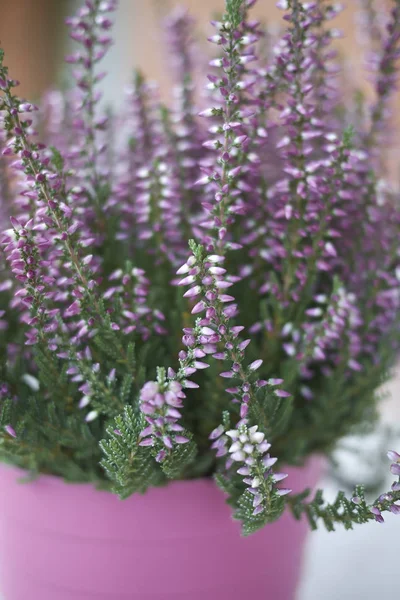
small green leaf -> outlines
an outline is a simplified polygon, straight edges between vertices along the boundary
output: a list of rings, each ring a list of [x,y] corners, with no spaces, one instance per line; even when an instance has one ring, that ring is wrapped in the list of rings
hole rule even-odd
[[[52,146],[50,148],[52,154],[51,159],[52,162],[54,166],[58,172],[62,172],[64,168],[64,159],[60,152],[56,147]]]
[[[226,0],[226,10],[227,18],[231,24],[233,28],[237,28],[243,18],[243,9],[245,5],[245,0]]]

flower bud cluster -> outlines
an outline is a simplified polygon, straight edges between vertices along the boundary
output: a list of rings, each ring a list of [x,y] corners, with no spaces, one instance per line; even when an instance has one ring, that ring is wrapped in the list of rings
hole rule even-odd
[[[203,202],[203,207],[208,215],[207,222],[215,232],[216,243],[215,247],[219,252],[224,247],[229,226],[233,224],[236,215],[244,213],[244,207],[240,182],[240,176],[245,168],[244,162],[259,162],[257,154],[245,152],[249,141],[247,133],[248,122],[254,114],[254,110],[243,102],[243,91],[250,85],[247,73],[248,65],[255,61],[254,44],[259,37],[256,33],[248,34],[245,22],[241,23],[236,27],[227,18],[222,22],[212,22],[218,33],[209,39],[220,47],[223,57],[210,61],[210,66],[220,69],[223,73],[209,75],[209,89],[218,93],[215,105],[202,111],[199,115],[204,118],[211,118],[214,123],[209,129],[212,137],[203,143],[204,147],[219,154],[211,166],[202,165],[203,177],[198,180],[198,184],[206,186],[206,195],[210,197],[209,201]],[[231,243],[230,248],[241,247]]]
[[[346,356],[346,367],[357,372],[363,368],[357,360],[361,351],[361,342],[358,330],[363,323],[356,303],[354,294],[349,294],[342,286],[334,291],[329,299],[324,295],[315,296],[316,306],[306,309],[305,314],[312,319],[303,323],[302,330],[294,330],[292,324],[288,323],[284,326],[282,333],[284,340],[283,347],[285,352],[288,356],[296,358],[302,376],[310,379],[313,375],[312,364],[319,363],[332,364],[336,365]]]
[[[265,439],[265,435],[259,431],[257,425],[250,427],[243,423],[236,428],[225,432],[221,425],[211,433],[212,447],[217,450],[217,456],[228,456],[227,468],[240,466],[236,471],[242,478],[247,490],[253,497],[252,505],[254,517],[268,510],[268,506],[272,493],[282,496],[289,494],[292,490],[285,488],[279,488],[275,485],[287,477],[286,473],[274,473],[272,469],[278,459],[270,456],[268,452],[271,446]]]
[[[391,487],[391,491],[380,495],[378,499],[368,508],[373,519],[379,523],[383,524],[384,522],[383,512],[390,512],[395,515],[400,515],[400,455],[394,451],[389,451],[387,454],[392,463],[390,469],[391,473],[399,478],[399,480],[393,483]],[[354,496],[352,499],[353,504],[359,509],[366,508],[367,506],[364,499],[358,496]]]
[[[140,395],[140,410],[144,415],[148,425],[141,433],[141,441],[138,445],[156,447],[158,450],[156,457],[157,462],[163,462],[167,456],[167,454],[173,450],[175,444],[184,444],[189,443],[190,439],[184,435],[184,428],[177,422],[182,416],[180,409],[183,407],[183,399],[186,397],[181,384],[176,380],[169,380],[165,378],[165,374],[159,372],[159,376],[157,381],[150,381],[145,384],[141,390]]]
[[[70,37],[80,46],[80,50],[66,57],[67,62],[76,66],[73,72],[78,93],[75,99],[75,107],[76,115],[74,121],[77,138],[73,151],[76,168],[80,169],[82,179],[86,178],[90,184],[92,193],[97,193],[102,180],[98,158],[105,149],[98,141],[98,132],[103,130],[107,123],[106,117],[97,115],[96,107],[101,97],[101,93],[97,90],[97,85],[103,78],[105,74],[96,72],[96,66],[106,54],[112,43],[112,39],[109,32],[113,24],[109,17],[109,13],[114,12],[117,7],[117,0],[85,0],[84,4],[77,12],[76,16],[67,19],[66,23],[70,28]]]
[[[217,255],[202,255],[203,248],[193,246],[194,253],[184,265],[179,269],[178,274],[186,274],[180,285],[190,286],[184,296],[198,300],[192,309],[192,314],[204,313],[203,317],[197,322],[200,329],[200,337],[195,336],[193,330],[186,330],[191,344],[202,343],[202,350],[212,354],[213,359],[229,362],[229,370],[219,374],[222,378],[233,380],[238,380],[241,385],[226,389],[240,405],[240,418],[246,420],[250,403],[259,388],[267,385],[273,387],[280,384],[283,380],[260,380],[254,381],[254,375],[264,362],[260,359],[254,361],[246,367],[244,364],[245,356],[244,352],[251,339],[242,340],[239,335],[245,328],[240,325],[232,325],[231,321],[237,314],[237,307],[234,297],[226,292],[233,284],[223,266],[225,260],[223,256]],[[272,392],[278,397],[283,397],[291,395],[283,389],[276,389]]]

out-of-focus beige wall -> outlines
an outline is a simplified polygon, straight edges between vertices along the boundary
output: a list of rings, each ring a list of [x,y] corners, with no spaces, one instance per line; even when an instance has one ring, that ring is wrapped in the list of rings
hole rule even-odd
[[[47,88],[55,82],[62,65],[62,54],[65,47],[66,29],[63,25],[64,16],[75,12],[82,0],[0,0],[0,41],[6,52],[10,73],[22,82],[18,93],[34,100]],[[113,90],[129,80],[131,69],[138,67],[146,73],[148,78],[159,81],[163,97],[167,97],[171,82],[162,30],[162,18],[177,5],[186,7],[195,18],[200,43],[212,30],[208,22],[212,16],[223,10],[225,0],[120,0],[114,33],[117,50],[105,68],[114,72],[106,84],[112,88],[108,97],[118,97],[120,90]],[[371,90],[363,66],[363,53],[356,39],[355,14],[359,0],[344,0],[347,9],[332,23],[344,31],[344,39],[338,40],[337,45],[344,59],[344,63],[352,84],[362,87],[369,94]],[[275,7],[276,0],[259,0],[252,12],[256,17],[277,25],[282,21],[282,12]],[[399,162],[400,151],[390,151],[390,160],[394,165]],[[393,4],[393,0],[377,0],[384,11]],[[395,108],[394,113],[400,127],[400,111]],[[399,95],[394,103],[400,106]]]
[[[208,23],[212,15],[222,11],[224,6],[224,0],[120,0],[123,7],[131,12],[133,25],[131,46],[130,50],[135,58],[136,65],[147,72],[150,77],[159,80],[163,87],[168,85],[168,77],[166,71],[166,60],[160,44],[160,25],[163,17],[176,6],[185,6],[196,19],[198,25],[199,33],[210,33],[211,29]],[[333,25],[344,30],[345,37],[340,42],[341,51],[348,57],[355,75],[362,83],[361,62],[361,54],[355,38],[354,16],[357,0],[347,0],[347,10],[336,19]],[[277,25],[282,22],[282,11],[276,8],[274,0],[259,0],[253,10],[253,16]],[[380,0],[384,6],[385,0]]]
[[[62,47],[59,43],[63,36],[62,25],[65,12],[74,3],[67,0],[0,0],[0,44],[7,56],[5,61],[9,68],[11,76],[21,82],[19,94],[23,96],[28,96],[34,99],[45,89],[51,86],[54,82],[62,54]]]
[[[65,15],[74,11],[80,0],[0,0],[0,42],[6,53],[10,72],[21,81],[21,93],[35,95],[50,85],[55,79],[65,36],[63,21]],[[223,10],[225,0],[119,0],[119,9],[128,21],[131,34],[128,45],[123,52],[126,60],[146,71],[149,75],[167,85],[165,54],[162,49],[160,27],[162,19],[173,7],[178,5],[187,7],[198,23],[199,34],[210,31],[208,23],[212,15]],[[354,72],[359,73],[359,53],[355,42],[354,29],[354,9],[358,0],[347,0],[348,10],[337,19],[337,26],[344,28],[345,36],[342,47],[348,55],[354,57]],[[282,12],[275,7],[275,0],[260,0],[254,9],[254,15],[261,19],[276,23],[282,19]]]
[[[74,12],[81,0],[0,0],[0,41],[7,54],[7,63],[13,76],[21,80],[21,94],[29,93],[35,95],[54,82],[59,67],[66,35],[66,30],[63,26],[64,15]],[[186,6],[198,23],[199,36],[209,33],[211,29],[208,23],[212,16],[223,10],[225,0],[119,0],[119,12],[116,19],[123,17],[125,28],[129,27],[130,35],[119,55],[124,56],[124,61],[138,67],[147,72],[148,76],[161,82],[163,87],[168,86],[168,74],[161,29],[162,18],[176,6]],[[353,76],[359,81],[363,81],[361,54],[356,42],[354,16],[359,0],[343,0],[347,8],[337,19],[334,25],[343,29],[345,36],[338,45],[351,67]],[[277,24],[282,21],[282,11],[276,9],[276,0],[259,0],[252,12],[256,17]],[[378,0],[383,8],[390,5],[394,0]]]
[[[163,49],[162,20],[175,6],[185,6],[197,21],[199,39],[203,40],[214,31],[209,25],[210,17],[223,10],[225,0],[120,0],[121,7],[126,13],[126,18],[132,19],[132,34],[127,51],[132,54],[132,62],[146,73],[148,78],[156,80],[160,85],[162,96],[167,96],[171,81],[168,69],[168,56]],[[365,50],[357,39],[356,14],[359,4],[359,0],[342,0],[346,8],[330,25],[343,31],[343,38],[336,40],[336,47],[340,53],[348,81],[352,88],[360,87],[369,98],[373,98],[369,75],[365,68]],[[283,11],[276,9],[276,0],[259,0],[253,10],[254,17],[278,26],[282,22]],[[400,143],[396,136],[387,152],[387,165],[392,177],[399,181]],[[393,100],[393,119],[396,129],[400,131],[400,93]],[[393,5],[393,0],[378,0],[378,6],[388,12]]]

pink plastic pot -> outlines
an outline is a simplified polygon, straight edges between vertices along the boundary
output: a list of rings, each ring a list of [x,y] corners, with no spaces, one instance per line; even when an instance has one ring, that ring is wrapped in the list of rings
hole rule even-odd
[[[248,538],[240,537],[238,523],[233,521],[223,495],[210,480],[173,482],[168,487],[153,489],[144,495],[136,495],[123,502],[108,492],[101,492],[86,484],[66,484],[56,477],[44,476],[32,483],[18,483],[21,471],[0,466],[0,587],[3,600],[239,600],[256,597],[261,600],[293,600],[298,579],[307,526],[304,522],[297,522],[287,513],[281,520]],[[289,469],[291,487],[296,490],[315,485],[321,470],[321,462],[313,459],[304,469]]]

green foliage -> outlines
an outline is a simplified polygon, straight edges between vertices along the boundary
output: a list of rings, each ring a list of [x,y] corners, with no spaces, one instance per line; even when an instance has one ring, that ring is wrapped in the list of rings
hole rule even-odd
[[[246,491],[240,496],[238,503],[238,507],[233,516],[242,523],[242,529],[243,535],[248,536],[267,525],[279,519],[285,508],[286,503],[285,499],[272,492],[267,510],[259,515],[254,515],[253,501],[254,497],[250,492]]]
[[[33,474],[46,473],[52,473],[60,476],[68,481],[76,481],[81,482],[88,481],[99,482],[102,478],[99,463],[101,456],[96,435],[80,416],[72,413],[66,416],[56,403],[49,400],[45,406],[38,395],[33,394],[27,398],[18,402],[23,405],[17,407],[15,402],[10,399],[3,401],[0,410],[0,456],[3,461],[8,462],[28,471]],[[10,424],[14,427],[17,437],[13,438],[4,431],[4,427]],[[19,414],[24,409],[23,417]]]
[[[243,10],[245,6],[245,0],[226,0],[226,15],[233,28],[236,28],[243,19]]]
[[[166,479],[148,448],[139,446],[140,438],[140,432],[147,426],[142,414],[138,414],[132,407],[126,406],[123,414],[116,417],[113,422],[107,429],[107,437],[99,443],[104,456],[100,463],[113,483],[113,490],[122,500],[137,492],[143,493],[150,487],[164,484]]]
[[[265,433],[268,439],[273,439],[284,433],[287,429],[293,410],[293,397],[280,398],[273,394],[272,390],[269,386],[265,386],[257,391],[256,398],[256,402],[252,403],[250,409],[251,421],[258,424],[260,429]]]
[[[72,399],[75,392],[74,387],[71,383],[66,372],[68,368],[68,364],[59,360],[53,351],[52,353],[45,345],[41,344],[34,349],[35,360],[38,370],[37,374],[40,387],[48,390],[52,390],[52,400],[59,405],[62,404],[71,405]],[[53,384],[57,381],[57,385]]]
[[[343,146],[348,149],[352,147],[354,136],[355,138],[355,130],[353,125],[350,125],[344,130],[343,135]]]
[[[254,509],[253,502],[254,496],[246,489],[241,478],[236,474],[231,473],[227,475],[219,473],[215,476],[215,480],[218,486],[227,496],[227,502],[233,509],[233,518],[242,522],[242,532],[245,537],[262,528],[267,524],[276,521],[282,514],[286,505],[286,498],[279,496],[273,488],[272,483],[269,486],[267,509],[258,515],[253,515]]]
[[[62,172],[64,169],[64,159],[61,153],[58,149],[53,146],[50,147],[50,148],[52,155],[51,159],[54,166],[57,171]]]
[[[166,458],[161,464],[162,469],[168,479],[181,479],[185,477],[185,472],[191,472],[187,470],[196,458],[197,450],[196,444],[194,443],[191,435],[186,432],[184,433],[188,436],[189,435],[190,442],[182,445],[175,446],[171,453],[168,454]]]
[[[363,486],[356,486],[352,495],[352,499],[347,498],[344,492],[340,491],[332,503],[324,501],[323,490],[318,490],[311,501],[307,501],[307,498],[310,494],[310,490],[305,490],[302,494],[292,495],[288,498],[288,505],[292,513],[296,519],[301,519],[304,514],[313,530],[317,529],[320,520],[328,531],[335,531],[335,525],[343,525],[346,530],[351,530],[355,524],[361,524],[376,519],[371,509],[377,508],[381,512],[389,511],[392,504],[400,499],[400,492],[392,492],[388,495],[381,496],[374,502],[370,504],[366,501]]]

